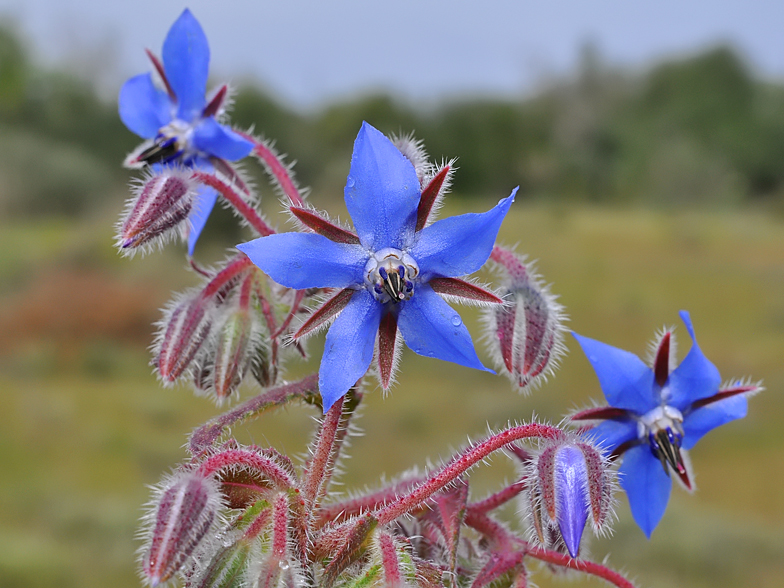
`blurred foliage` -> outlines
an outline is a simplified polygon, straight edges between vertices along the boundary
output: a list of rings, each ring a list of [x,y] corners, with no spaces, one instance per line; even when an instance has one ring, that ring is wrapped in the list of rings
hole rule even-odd
[[[460,195],[502,195],[519,183],[522,198],[671,206],[724,207],[766,200],[779,206],[784,194],[784,168],[779,159],[784,150],[784,86],[758,80],[734,51],[726,46],[660,64],[640,73],[607,67],[594,47],[586,46],[577,72],[517,101],[483,100],[452,101],[427,110],[381,95],[365,96],[308,114],[290,110],[252,83],[242,85],[235,95],[232,122],[275,140],[279,150],[297,160],[296,173],[302,185],[311,186],[315,194],[341,195],[354,136],[363,118],[387,133],[416,133],[436,160],[459,157],[455,189]],[[118,163],[138,141],[119,121],[115,104],[101,100],[89,83],[67,72],[42,70],[32,63],[25,47],[10,27],[0,28],[0,211],[12,215],[80,215],[104,200],[107,193],[128,180]],[[225,217],[213,222],[223,234],[234,224]]]

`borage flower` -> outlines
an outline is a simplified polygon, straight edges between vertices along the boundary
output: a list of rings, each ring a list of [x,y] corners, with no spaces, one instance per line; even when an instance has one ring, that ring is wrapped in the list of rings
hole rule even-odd
[[[217,122],[216,117],[222,114],[228,86],[220,86],[208,103],[205,96],[210,55],[207,39],[200,25],[189,10],[185,9],[169,30],[163,45],[162,63],[148,50],[149,56],[165,87],[165,91],[156,87],[150,73],[135,76],[124,84],[119,95],[119,114],[125,125],[133,132],[147,140],[125,160],[126,166],[136,168],[146,166],[181,165],[206,171],[218,170],[233,179],[237,177],[236,172],[228,162],[243,158],[250,153],[253,144],[230,128]],[[191,255],[196,242],[217,199],[217,191],[202,185],[189,215],[188,250]]]
[[[437,173],[423,189],[413,164],[388,138],[364,122],[354,145],[350,171],[345,189],[345,201],[357,234],[344,230],[308,210],[291,208],[293,213],[317,233],[287,233],[268,236],[238,246],[254,263],[277,282],[291,288],[338,288],[342,289],[311,316],[294,337],[308,334],[340,313],[327,334],[319,381],[325,411],[366,373],[372,361],[378,332],[378,365],[382,387],[388,388],[392,377],[398,328],[408,347],[419,354],[486,371],[475,352],[472,340],[460,317],[437,293],[472,299],[477,302],[500,303],[501,299],[473,284],[455,278],[477,271],[490,255],[499,227],[512,203],[516,190],[487,213],[459,215],[424,226],[446,173]]]
[[[674,336],[670,330],[665,330],[654,347],[653,368],[649,367],[634,354],[573,333],[595,370],[605,397],[610,406],[587,409],[572,416],[572,421],[603,420],[591,432],[594,440],[615,457],[623,455],[620,482],[628,496],[633,518],[649,538],[664,513],[672,487],[670,472],[674,472],[681,483],[690,491],[694,487],[687,453],[706,433],[723,424],[745,416],[747,411],[747,396],[762,389],[759,385],[736,382],[722,388],[718,370],[703,354],[697,343],[688,311],[681,311],[680,315],[692,340],[692,347],[685,359],[674,370]]]

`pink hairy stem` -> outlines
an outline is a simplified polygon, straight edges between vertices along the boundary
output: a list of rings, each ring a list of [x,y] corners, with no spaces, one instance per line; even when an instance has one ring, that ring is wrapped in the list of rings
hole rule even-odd
[[[295,481],[287,471],[269,457],[247,449],[230,449],[212,455],[202,462],[198,470],[200,475],[206,478],[223,469],[243,466],[251,469],[267,478],[280,489],[287,490],[295,486]]]
[[[249,258],[243,254],[237,257],[233,260],[211,280],[201,293],[202,298],[207,299],[214,296],[228,283],[244,271],[253,265]]]
[[[303,206],[303,201],[298,188],[291,175],[288,168],[274,150],[250,134],[239,131],[234,131],[236,132],[254,144],[253,153],[261,160],[269,174],[272,176],[282,191],[290,200],[295,206]]]
[[[321,423],[321,428],[317,435],[317,441],[311,457],[306,464],[302,493],[309,517],[309,527],[314,518],[319,503],[325,494],[344,435],[347,425],[347,418],[344,418],[343,410],[347,394],[337,400],[325,415]]]
[[[418,507],[435,493],[452,483],[469,469],[497,450],[515,441],[528,438],[557,439],[563,437],[564,433],[560,429],[546,425],[533,423],[512,427],[494,435],[472,447],[462,454],[457,456],[437,473],[407,495],[402,497],[394,503],[386,506],[376,513],[376,517],[382,526],[411,511]]]
[[[285,332],[298,311],[299,311],[301,304],[305,297],[305,290],[297,290],[295,293],[295,297],[290,310],[287,316],[284,320],[281,325],[272,335],[273,339],[278,337]]]
[[[634,584],[617,572],[601,564],[581,559],[573,559],[569,555],[546,549],[539,547],[529,547],[525,555],[553,565],[578,571],[598,577],[619,588],[635,588]]]
[[[312,403],[317,402],[318,388],[318,374],[312,374],[298,381],[267,390],[243,403],[229,411],[212,419],[194,431],[188,443],[189,451],[194,455],[198,455],[212,447],[225,431],[230,427],[256,417],[269,410],[297,399]]]
[[[319,509],[316,525],[320,527],[330,523],[337,524],[368,511],[381,509],[388,504],[393,502],[404,492],[410,491],[412,487],[423,483],[427,479],[423,477],[417,477],[397,482],[390,486],[369,494],[365,494],[350,500],[324,506]]]
[[[394,541],[391,535],[385,532],[378,533],[378,541],[381,554],[385,585],[391,587],[403,586],[403,580],[398,559],[398,555]]]
[[[228,184],[213,174],[200,171],[195,171],[192,177],[203,184],[213,188],[221,194],[254,229],[262,236],[268,236],[277,232],[265,222],[254,208],[249,204]]]
[[[525,479],[521,479],[482,500],[469,505],[469,512],[486,513],[496,509],[514,498],[524,491],[526,487]]]

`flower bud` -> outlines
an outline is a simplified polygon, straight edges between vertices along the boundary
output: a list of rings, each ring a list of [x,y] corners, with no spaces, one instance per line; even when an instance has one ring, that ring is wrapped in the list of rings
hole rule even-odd
[[[580,545],[585,525],[590,518],[595,534],[601,534],[607,530],[612,513],[615,479],[607,461],[595,447],[585,442],[559,440],[548,445],[529,463],[526,476],[529,481],[526,504],[537,537],[542,544],[549,548],[564,549],[575,559],[579,554]]]
[[[213,386],[216,397],[221,402],[228,398],[237,388],[242,381],[250,362],[249,354],[251,337],[253,330],[252,318],[247,308],[241,308],[229,314],[218,333],[214,352],[213,375]]]
[[[251,553],[252,542],[240,536],[239,540],[233,541],[229,538],[225,538],[222,545],[212,557],[208,564],[202,567],[196,567],[185,585],[189,588],[240,588],[248,585],[246,575]]]
[[[188,472],[175,475],[162,489],[153,503],[153,509],[148,518],[147,539],[142,561],[143,573],[148,583],[153,587],[165,582],[181,569],[198,548],[203,548],[207,543],[222,504],[218,483],[213,479],[204,477],[195,472]]]
[[[123,253],[132,253],[139,247],[150,247],[154,242],[162,243],[173,236],[175,232],[184,230],[186,220],[193,207],[197,190],[197,183],[191,179],[190,173],[184,170],[166,168],[160,173],[147,178],[133,190],[134,194],[128,202],[124,216],[120,223],[117,238],[117,245]]]
[[[537,387],[553,372],[565,350],[563,342],[563,309],[538,276],[523,259],[514,253],[496,246],[491,255],[491,259],[498,264],[504,276],[502,296],[508,303],[490,308],[487,315],[490,332],[488,339],[497,365],[521,391]]]
[[[188,369],[210,333],[214,318],[212,301],[203,297],[200,292],[191,291],[183,296],[166,310],[163,320],[158,324],[159,331],[154,351],[153,363],[164,383],[173,383]]]

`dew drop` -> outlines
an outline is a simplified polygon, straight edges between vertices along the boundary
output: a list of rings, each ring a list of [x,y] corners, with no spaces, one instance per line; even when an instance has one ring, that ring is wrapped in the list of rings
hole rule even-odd
[[[290,566],[289,567],[289,563],[285,560],[281,560],[279,563],[279,565],[280,569],[284,570],[288,570]]]
[[[457,315],[454,315],[451,320],[452,325],[456,327],[459,327],[462,323],[461,317]]]
[[[347,187],[350,188],[354,187],[355,183],[355,181],[350,175],[347,179]]]

